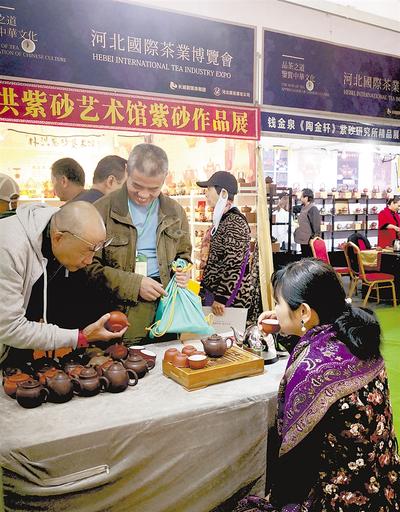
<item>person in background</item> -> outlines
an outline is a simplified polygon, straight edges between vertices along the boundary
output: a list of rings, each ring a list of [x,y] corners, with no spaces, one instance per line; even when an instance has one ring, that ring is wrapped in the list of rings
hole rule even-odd
[[[398,213],[400,206],[400,196],[395,196],[392,198],[388,199],[386,207],[378,214],[378,247],[384,248],[392,245],[393,241],[400,238],[400,216]]]
[[[73,158],[62,158],[53,163],[51,169],[51,180],[55,195],[59,197],[60,200],[65,202],[72,201],[76,201],[80,200],[80,196],[85,193],[84,184],[85,186],[85,174],[83,168]]]
[[[286,192],[280,195],[276,210],[274,211],[275,217],[275,223],[284,223],[281,225],[272,225],[272,234],[276,239],[279,243],[281,248],[287,249],[288,239],[288,233],[289,211],[289,196]]]
[[[298,340],[292,351],[279,387],[275,440],[268,445],[276,451],[274,463],[270,464],[270,483],[267,498],[248,497],[241,501],[235,512],[253,511],[352,512],[395,512],[400,502],[400,459],[397,452],[398,447],[394,430],[385,365],[380,352],[381,330],[374,313],[366,309],[352,307],[346,300],[346,294],[337,275],[329,265],[317,259],[302,259],[279,270],[271,277],[276,304],[275,311],[264,312],[259,319],[275,318],[279,321],[282,334],[297,336]]]
[[[93,264],[88,267],[89,277],[94,283],[98,280],[105,283],[116,305],[126,313],[131,324],[125,337],[129,342],[143,340],[147,334],[146,328],[154,322],[155,313],[159,297],[166,295],[165,288],[170,280],[173,261],[180,257],[190,263],[191,247],[188,221],[185,211],[176,201],[160,193],[168,172],[168,159],[164,149],[152,144],[139,144],[133,148],[127,163],[127,180],[121,188],[98,200],[95,204],[105,223],[108,237],[114,237],[112,244],[96,253]],[[186,271],[176,274],[178,286],[186,287],[190,276]]]
[[[298,219],[298,226],[294,233],[294,239],[296,243],[300,244],[301,248],[302,257],[312,257],[312,252],[309,243],[310,239],[316,236],[321,236],[321,217],[318,209],[314,204],[314,195],[312,190],[308,188],[304,188],[302,191],[301,198],[302,207]]]
[[[233,205],[234,197],[238,191],[238,184],[236,178],[230,173],[226,171],[217,171],[207,181],[195,183],[199,186],[206,189],[205,194],[208,206],[214,207],[212,226],[203,238],[202,247],[202,260],[205,265],[202,280],[202,293],[203,304],[211,307],[214,314],[220,316],[224,314],[225,307],[248,307],[250,300],[250,267],[249,263],[250,249],[250,228],[244,215]]]
[[[10,177],[6,174],[0,173],[0,219],[8,217],[14,215],[16,210],[18,201],[20,194],[19,187],[15,180]]]
[[[126,168],[127,160],[116,155],[110,155],[101,159],[98,163],[94,172],[93,179],[93,184],[91,189],[79,195],[79,200],[93,203],[98,199],[122,187],[126,180]]]
[[[104,328],[110,314],[106,314],[97,321],[81,330],[61,328],[47,322],[48,305],[53,301],[49,293],[49,285],[59,274],[78,271],[92,262],[95,251],[109,244],[110,240],[106,239],[106,231],[103,221],[94,206],[85,202],[72,202],[60,209],[41,205],[23,205],[17,209],[16,215],[2,220],[0,232],[0,286],[3,298],[0,308],[0,365],[9,356],[15,361],[19,360],[18,353],[21,349],[40,350],[54,350],[58,348],[69,347],[73,348],[86,347],[90,341],[111,340],[123,335],[125,331],[112,333]],[[10,355],[10,347],[17,350]]]

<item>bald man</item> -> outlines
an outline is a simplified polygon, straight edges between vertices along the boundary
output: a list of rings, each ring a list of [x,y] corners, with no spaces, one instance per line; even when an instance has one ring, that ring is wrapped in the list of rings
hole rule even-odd
[[[0,365],[18,362],[19,349],[53,350],[64,347],[78,348],[87,346],[90,341],[107,341],[121,336],[126,332],[112,333],[105,329],[104,325],[110,316],[107,314],[81,330],[62,328],[47,322],[48,305],[52,304],[52,286],[60,275],[67,275],[85,267],[92,262],[94,253],[107,245],[111,241],[106,239],[106,230],[101,216],[92,204],[78,201],[69,203],[60,209],[38,205],[25,205],[17,208],[16,215],[2,220],[0,235],[0,288],[1,292],[0,311]]]

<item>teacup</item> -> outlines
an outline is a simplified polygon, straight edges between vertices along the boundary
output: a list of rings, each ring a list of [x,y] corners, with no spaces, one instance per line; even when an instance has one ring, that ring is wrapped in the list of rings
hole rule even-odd
[[[176,354],[179,353],[177,348],[170,348],[166,350],[164,354],[164,358],[163,358],[165,362],[169,362],[172,363],[174,359]]]
[[[182,368],[189,367],[188,355],[177,352],[174,357],[172,363],[175,367]]]
[[[201,369],[205,367],[207,365],[208,359],[206,355],[202,355],[196,354],[195,355],[191,355],[188,357],[189,367],[194,370]]]
[[[129,354],[139,355],[143,355],[141,353],[141,351],[145,349],[145,346],[136,345],[132,345],[128,347],[128,350]]]
[[[154,364],[156,360],[156,353],[147,349],[144,349],[140,351],[140,355],[147,361],[152,361]]]
[[[266,319],[262,320],[261,325],[262,323],[262,329],[265,334],[270,334],[278,332],[280,329],[279,321],[276,319],[271,319],[273,318],[269,319]]]
[[[193,353],[197,351],[196,347],[195,347],[192,345],[187,345],[182,348],[182,353],[187,355],[189,356],[193,354]]]

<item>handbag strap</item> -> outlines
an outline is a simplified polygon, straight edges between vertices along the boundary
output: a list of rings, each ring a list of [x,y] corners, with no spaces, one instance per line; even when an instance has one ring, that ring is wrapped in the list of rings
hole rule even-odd
[[[237,295],[242,283],[244,276],[246,267],[249,259],[250,253],[250,248],[248,248],[241,266],[240,273],[238,280],[233,291],[226,304],[226,307],[230,307],[236,298]]]

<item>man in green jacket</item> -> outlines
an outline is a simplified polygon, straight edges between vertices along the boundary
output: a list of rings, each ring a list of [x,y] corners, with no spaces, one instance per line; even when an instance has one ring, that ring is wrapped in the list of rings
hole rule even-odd
[[[168,172],[168,159],[164,150],[152,144],[139,144],[132,150],[127,163],[127,180],[123,187],[94,203],[104,220],[108,237],[113,237],[111,244],[96,254],[93,263],[88,269],[91,279],[107,286],[117,307],[127,314],[130,326],[124,337],[125,341],[138,341],[147,335],[146,328],[153,324],[158,299],[165,294],[165,289],[171,277],[171,267],[174,260],[180,257],[190,262],[191,246],[188,221],[184,209],[174,200],[162,194],[161,190]],[[177,284],[183,287],[187,286],[190,274],[181,272],[177,276]]]

